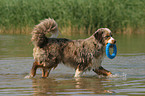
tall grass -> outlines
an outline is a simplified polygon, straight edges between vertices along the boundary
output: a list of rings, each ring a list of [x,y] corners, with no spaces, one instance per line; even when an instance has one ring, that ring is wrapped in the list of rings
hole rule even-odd
[[[130,32],[134,32],[131,30],[141,30],[145,31],[144,29],[145,23],[145,0],[0,0],[0,33],[29,33],[35,25],[39,23],[39,21],[49,17],[54,18],[57,22],[59,26],[60,31],[65,34],[71,34],[79,32],[77,33],[85,33],[89,34],[94,31],[101,27],[106,27],[110,28],[113,32],[124,32],[130,30]]]

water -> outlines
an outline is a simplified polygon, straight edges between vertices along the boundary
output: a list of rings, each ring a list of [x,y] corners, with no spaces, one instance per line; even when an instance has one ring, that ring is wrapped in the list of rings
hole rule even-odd
[[[113,75],[109,77],[104,77],[98,76],[92,72],[87,72],[80,78],[73,78],[74,72],[76,72],[72,69],[63,65],[59,65],[55,70],[52,70],[50,76],[47,78],[41,78],[41,70],[38,70],[37,74],[35,78],[29,79],[24,78],[30,71],[33,62],[32,51],[33,46],[30,41],[31,36],[19,35],[0,35],[0,91],[0,95],[3,96],[33,96],[31,95],[38,96],[58,96],[56,95],[63,96],[103,96],[107,95],[124,96],[145,96],[145,44],[144,42],[145,34],[139,35],[140,34],[132,35],[128,35],[114,34],[114,36],[117,41],[118,54],[115,59],[111,60],[106,57],[105,58],[102,64],[105,68],[111,71]],[[66,37],[72,39],[85,38],[89,36],[72,36],[70,37]]]

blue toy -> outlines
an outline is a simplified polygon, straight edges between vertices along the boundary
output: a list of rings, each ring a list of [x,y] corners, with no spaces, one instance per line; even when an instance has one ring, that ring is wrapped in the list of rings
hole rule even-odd
[[[117,53],[117,48],[115,44],[108,43],[106,46],[106,53],[107,57],[111,59],[115,58],[115,57]],[[113,51],[112,55],[110,54],[109,49],[112,44],[113,46]]]

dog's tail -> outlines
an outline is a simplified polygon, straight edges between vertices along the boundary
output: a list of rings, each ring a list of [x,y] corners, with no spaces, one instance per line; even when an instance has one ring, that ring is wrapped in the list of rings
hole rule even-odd
[[[38,46],[42,46],[47,40],[46,33],[50,33],[53,35],[49,38],[57,38],[59,32],[57,24],[54,19],[49,18],[49,19],[42,20],[39,24],[35,26],[32,32],[32,36],[31,41],[32,41],[34,45]]]

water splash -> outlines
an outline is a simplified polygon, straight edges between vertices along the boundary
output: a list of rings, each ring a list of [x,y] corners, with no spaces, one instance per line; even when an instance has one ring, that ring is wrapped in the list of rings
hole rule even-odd
[[[116,74],[112,74],[106,78],[113,78],[111,79],[115,78],[122,79],[122,80],[126,80],[127,78],[127,74],[125,73],[120,73],[122,74],[118,73],[114,73]]]
[[[23,78],[28,79],[32,78],[33,77],[29,74],[30,75],[27,75]]]
[[[106,77],[107,76],[100,75],[97,77],[101,78],[105,78],[103,77],[110,79],[116,78],[114,79],[118,78],[116,79],[121,79],[126,80],[127,78],[127,74],[125,73],[114,73],[116,74],[112,74]]]

